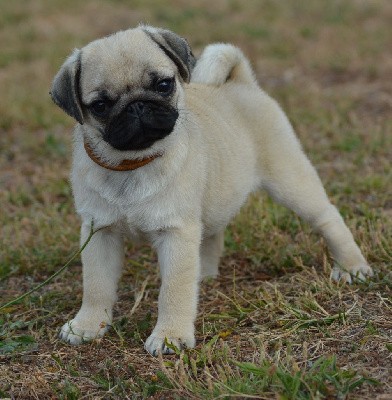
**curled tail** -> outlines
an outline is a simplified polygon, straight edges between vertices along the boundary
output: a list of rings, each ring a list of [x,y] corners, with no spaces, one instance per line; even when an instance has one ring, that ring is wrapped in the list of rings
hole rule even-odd
[[[191,82],[217,86],[219,86],[229,81],[248,84],[257,84],[254,74],[249,62],[240,49],[232,45],[228,44],[217,43],[207,46],[198,60],[193,70],[191,77]]]

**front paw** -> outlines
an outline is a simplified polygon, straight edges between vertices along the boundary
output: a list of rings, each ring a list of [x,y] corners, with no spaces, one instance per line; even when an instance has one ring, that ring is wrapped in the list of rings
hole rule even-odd
[[[93,323],[91,321],[87,321],[79,320],[76,318],[69,321],[62,326],[59,336],[61,340],[65,341],[73,345],[77,345],[87,341],[102,337],[106,332],[109,328],[110,324],[104,321]]]
[[[345,282],[351,284],[353,280],[366,281],[367,277],[370,277],[374,275],[372,268],[365,263],[361,263],[348,268],[341,267],[339,264],[335,264],[331,274],[331,278],[336,281]]]
[[[176,352],[170,347],[174,347],[180,350],[186,348],[193,348],[195,345],[195,339],[192,328],[189,333],[183,333],[175,334],[172,329],[168,330],[162,329],[154,329],[153,333],[149,337],[146,341],[144,347],[151,355],[156,356],[160,353],[163,354],[173,354]],[[168,344],[174,345],[169,347]]]

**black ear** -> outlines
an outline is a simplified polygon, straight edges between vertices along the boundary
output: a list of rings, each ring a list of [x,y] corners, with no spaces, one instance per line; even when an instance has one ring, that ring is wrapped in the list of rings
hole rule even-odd
[[[79,90],[79,83],[81,67],[81,50],[75,50],[73,54],[66,60],[53,80],[52,87],[50,93],[53,101],[69,115],[74,118],[81,124],[83,124],[83,113],[81,108],[81,104]]]
[[[168,30],[150,27],[151,26],[143,26],[142,28],[147,35],[155,42],[176,65],[182,78],[185,82],[189,83],[192,70],[196,62],[196,60],[187,41],[183,38]]]

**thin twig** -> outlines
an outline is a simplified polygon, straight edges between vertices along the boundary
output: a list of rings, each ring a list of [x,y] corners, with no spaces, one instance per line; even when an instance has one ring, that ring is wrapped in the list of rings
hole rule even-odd
[[[144,281],[143,283],[140,291],[136,293],[135,298],[135,302],[129,314],[129,316],[133,315],[134,313],[135,312],[144,296],[146,287],[148,283],[149,278],[147,277]]]

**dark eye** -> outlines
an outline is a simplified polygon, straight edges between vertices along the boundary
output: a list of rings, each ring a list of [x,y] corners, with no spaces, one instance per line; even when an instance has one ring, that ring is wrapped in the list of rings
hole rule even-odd
[[[109,110],[109,105],[107,102],[100,100],[93,102],[90,107],[91,111],[97,116],[104,116]]]
[[[169,79],[165,79],[159,80],[156,84],[156,91],[162,95],[164,96],[172,93],[174,86],[174,79],[168,78]]]

